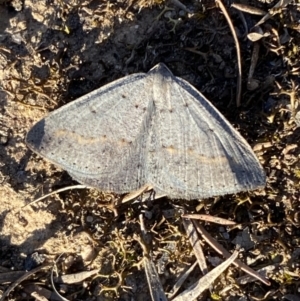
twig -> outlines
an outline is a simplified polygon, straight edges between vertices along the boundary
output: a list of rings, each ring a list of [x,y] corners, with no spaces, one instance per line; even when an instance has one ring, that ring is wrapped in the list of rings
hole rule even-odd
[[[238,108],[241,104],[241,92],[242,76],[242,72],[241,55],[240,48],[237,36],[233,25],[229,15],[227,12],[225,7],[221,1],[222,0],[215,0],[217,6],[219,6],[219,7],[223,13],[227,21],[234,39],[237,53],[238,72],[237,83],[237,87],[236,104]]]
[[[256,84],[256,82],[253,78],[253,76],[257,63],[259,55],[260,45],[259,43],[255,42],[254,42],[252,54],[251,61],[250,69],[249,69],[247,85],[248,90],[253,90],[257,88],[258,84]]]

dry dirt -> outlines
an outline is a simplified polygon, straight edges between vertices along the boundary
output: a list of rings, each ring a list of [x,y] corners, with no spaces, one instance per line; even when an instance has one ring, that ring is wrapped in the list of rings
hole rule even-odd
[[[20,282],[6,300],[58,300],[51,285],[49,264],[57,259],[57,275],[97,270],[97,274],[70,285],[56,280],[56,289],[69,300],[150,300],[146,279],[142,266],[143,250],[139,241],[140,234],[139,213],[145,212],[145,224],[151,238],[148,246],[151,257],[160,271],[161,281],[166,292],[170,291],[181,271],[196,260],[174,205],[184,206],[187,211],[206,213],[236,221],[240,226],[231,228],[207,223],[206,228],[230,252],[234,251],[236,239],[241,236],[245,242],[240,258],[254,269],[268,267],[269,287],[257,281],[239,285],[237,279],[245,273],[232,266],[198,300],[300,300],[299,286],[300,240],[299,202],[300,174],[299,147],[300,129],[299,97],[300,51],[300,6],[296,1],[285,1],[281,8],[271,11],[270,18],[260,25],[261,35],[257,42],[250,41],[245,34],[263,17],[238,11],[231,7],[232,1],[224,2],[236,30],[241,48],[243,74],[241,106],[236,107],[237,58],[234,40],[223,14],[213,1],[177,1],[150,0],[106,1],[14,0],[0,2],[0,110],[0,232],[0,295],[27,270],[39,270]],[[187,80],[207,97],[243,135],[255,151],[267,174],[267,184],[264,190],[220,197],[201,201],[187,202],[164,199],[152,201],[127,203],[117,208],[117,218],[110,206],[117,196],[90,190],[74,190],[60,193],[22,209],[29,202],[47,193],[75,183],[66,173],[29,151],[24,142],[25,134],[33,124],[51,111],[109,82],[135,72],[146,72],[159,62],[164,62],[174,74]],[[221,257],[205,244],[204,251],[210,270]],[[268,12],[277,2],[253,2],[241,2]],[[252,54],[259,46],[259,55],[253,76],[249,76]],[[200,272],[196,269],[184,285],[185,289],[200,277]],[[52,295],[40,292],[34,284],[47,289]],[[46,265],[44,269],[38,269],[41,264]]]

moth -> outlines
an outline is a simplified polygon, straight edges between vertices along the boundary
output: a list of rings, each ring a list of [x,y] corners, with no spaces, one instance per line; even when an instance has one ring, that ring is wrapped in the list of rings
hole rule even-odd
[[[149,184],[157,194],[166,195],[170,198],[190,200],[245,191],[263,187],[266,181],[264,171],[253,151],[245,140],[210,102],[188,82],[174,75],[163,63],[154,66],[148,73],[138,73],[127,76],[104,86],[54,111],[34,125],[28,133],[26,140],[28,146],[31,150],[64,169],[77,181],[87,186],[121,194],[131,192]]]

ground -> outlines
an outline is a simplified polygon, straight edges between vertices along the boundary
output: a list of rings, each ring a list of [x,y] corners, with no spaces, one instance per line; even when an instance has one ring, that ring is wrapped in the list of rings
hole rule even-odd
[[[49,264],[57,259],[57,274],[62,275],[97,270],[96,274],[85,276],[70,284],[55,280],[57,291],[69,300],[150,300],[147,283],[141,262],[144,254],[140,241],[139,213],[145,212],[145,225],[151,237],[148,247],[151,257],[159,271],[164,290],[169,293],[181,271],[196,260],[185,233],[177,208],[182,205],[186,211],[205,213],[235,221],[239,226],[229,227],[205,223],[206,228],[228,251],[233,252],[238,238],[245,239],[240,258],[254,269],[269,268],[267,275],[271,282],[270,287],[257,281],[241,284],[236,280],[245,273],[232,265],[198,300],[300,300],[298,291],[300,254],[299,224],[300,176],[299,146],[300,132],[299,94],[300,54],[300,9],[297,1],[283,1],[274,9],[276,2],[242,2],[270,13],[259,27],[257,42],[246,33],[254,32],[253,26],[263,17],[231,7],[231,1],[223,2],[235,27],[241,50],[242,72],[242,92],[239,107],[236,102],[238,68],[236,46],[224,14],[214,1],[180,1],[147,0],[107,1],[13,0],[0,2],[0,77],[1,81],[0,156],[0,272],[0,295],[27,271],[37,268],[37,272],[19,282],[9,295],[9,300],[57,300],[52,288]],[[127,203],[112,211],[110,206],[119,196],[91,190],[71,190],[54,195],[24,208],[31,201],[50,192],[75,183],[68,174],[30,151],[25,144],[25,135],[32,125],[51,111],[109,82],[136,72],[146,72],[159,62],[164,62],[174,74],[187,80],[208,98],[244,137],[253,148],[267,175],[266,189],[191,202],[166,198],[144,203],[137,202]],[[211,270],[222,258],[205,244],[204,251]],[[182,288],[187,287],[202,276],[196,268]],[[37,292],[39,287],[47,288],[52,296]],[[45,267],[39,269],[41,261]]]

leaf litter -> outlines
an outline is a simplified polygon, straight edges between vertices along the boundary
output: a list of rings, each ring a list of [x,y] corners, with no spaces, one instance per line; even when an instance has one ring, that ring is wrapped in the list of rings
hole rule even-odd
[[[0,22],[3,34],[0,53],[3,112],[1,122],[7,133],[1,150],[1,211],[2,215],[1,242],[2,249],[1,266],[3,272],[13,268],[17,271],[24,271],[24,256],[43,249],[56,256],[65,251],[72,253],[59,263],[63,272],[69,274],[100,267],[100,277],[75,285],[59,287],[60,293],[71,298],[86,299],[96,295],[99,300],[116,300],[130,296],[144,296],[145,301],[149,296],[144,272],[135,266],[142,258],[142,250],[131,234],[140,231],[137,217],[141,207],[149,213],[145,223],[152,236],[151,257],[154,263],[163,255],[161,251],[169,240],[177,244],[169,256],[165,273],[159,276],[164,284],[177,279],[177,275],[195,260],[177,215],[164,218],[161,211],[172,209],[167,201],[155,201],[149,208],[136,202],[119,206],[119,218],[103,204],[111,204],[118,196],[91,191],[67,192],[26,209],[19,215],[7,214],[8,210],[19,209],[32,199],[71,183],[71,179],[55,167],[38,159],[31,159],[24,144],[24,135],[32,124],[64,101],[74,99],[117,78],[140,71],[146,71],[160,61],[166,62],[175,74],[188,80],[209,99],[243,135],[253,148],[259,149],[257,155],[267,172],[268,180],[266,190],[216,198],[185,205],[191,213],[197,207],[204,213],[231,219],[242,225],[242,229],[248,226],[252,234],[264,235],[265,240],[256,242],[252,249],[243,253],[245,259],[261,258],[254,263],[256,269],[272,266],[267,273],[272,282],[271,290],[252,283],[243,284],[241,289],[231,284],[238,274],[236,269],[230,268],[215,281],[211,295],[221,297],[225,300],[253,297],[279,299],[297,297],[297,266],[299,258],[294,256],[298,246],[299,170],[299,130],[295,123],[299,98],[296,90],[293,106],[289,94],[277,92],[289,92],[299,84],[299,31],[298,27],[299,11],[293,1],[279,14],[275,14],[263,24],[263,32],[271,33],[257,42],[261,44],[260,56],[252,76],[258,84],[256,89],[248,91],[245,87],[250,62],[251,45],[239,39],[243,65],[243,81],[242,108],[236,110],[235,103],[236,79],[234,45],[225,20],[213,3],[196,3],[181,1],[196,16],[190,15],[171,3],[143,2],[102,3],[99,8],[94,2],[86,1],[77,6],[54,1],[49,10],[58,14],[45,14],[41,6],[28,2],[20,8],[16,0],[0,5],[3,18]],[[231,241],[241,230],[237,227],[225,232],[219,226],[209,225],[209,232],[230,250],[234,249]],[[162,15],[157,24],[152,27],[154,19],[162,12],[164,5],[172,6],[171,19],[180,20],[174,29],[167,16]],[[49,287],[48,273],[40,272],[28,279],[26,284],[41,282],[43,287]],[[240,15],[228,10],[238,35],[244,31]],[[26,292],[18,285],[9,297],[18,300]],[[277,3],[256,3],[252,6],[268,11]],[[250,15],[246,20],[250,29],[259,21],[260,17]],[[280,85],[265,84],[270,73]],[[200,271],[196,270],[186,279],[199,280]],[[205,54],[206,60],[200,55],[183,50],[188,47]],[[91,259],[81,259],[80,254],[94,254]],[[215,28],[214,34],[199,27]],[[131,63],[125,65],[126,60],[132,56]],[[1,287],[2,292],[8,286],[3,283]],[[219,24],[225,29],[217,30]],[[204,254],[210,251],[205,246]],[[89,14],[89,10],[98,14]]]

